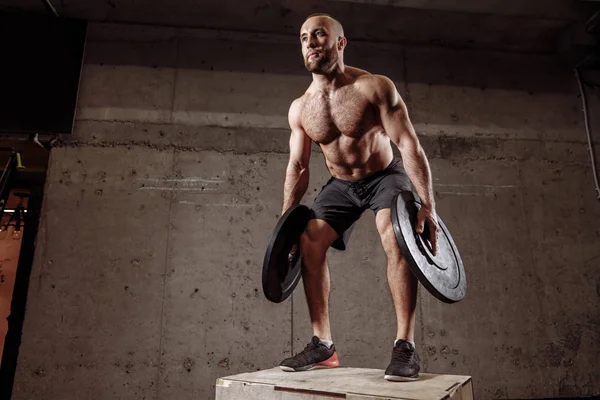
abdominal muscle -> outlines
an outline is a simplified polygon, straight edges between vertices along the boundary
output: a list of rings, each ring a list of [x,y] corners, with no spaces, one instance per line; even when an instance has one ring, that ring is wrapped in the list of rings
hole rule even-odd
[[[393,161],[393,153],[389,138],[382,129],[375,129],[359,137],[352,137],[341,134],[338,138],[327,144],[320,144],[329,171],[334,178],[350,181],[357,181],[385,168]]]

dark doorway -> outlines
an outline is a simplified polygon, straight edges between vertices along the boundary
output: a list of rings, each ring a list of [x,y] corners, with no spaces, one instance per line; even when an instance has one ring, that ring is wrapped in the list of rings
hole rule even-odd
[[[2,214],[0,221],[0,341],[4,342],[0,349],[0,399],[10,399],[16,370],[27,299],[28,290],[42,205],[49,153],[46,149],[31,141],[0,141],[0,162],[3,180],[0,184],[0,209]]]

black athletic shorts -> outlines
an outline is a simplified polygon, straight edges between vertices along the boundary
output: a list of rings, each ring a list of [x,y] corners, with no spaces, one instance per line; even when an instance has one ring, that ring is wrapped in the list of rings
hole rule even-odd
[[[398,193],[405,190],[411,190],[410,181],[404,170],[401,159],[396,158],[384,169],[374,173],[358,181],[346,181],[332,177],[324,186],[311,207],[311,219],[320,219],[325,221],[340,235],[331,246],[337,249],[345,250],[355,223],[368,207],[376,213],[381,209],[390,208],[394,196]]]

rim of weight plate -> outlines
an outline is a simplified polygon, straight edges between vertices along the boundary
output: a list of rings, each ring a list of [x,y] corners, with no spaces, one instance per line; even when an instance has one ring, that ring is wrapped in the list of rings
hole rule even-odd
[[[288,258],[289,253],[294,243],[298,243],[299,238],[305,227],[308,221],[310,209],[304,205],[299,204],[289,208],[278,221],[273,231],[264,257],[262,275],[262,285],[264,294],[267,299],[275,303],[281,303],[290,296],[299,282],[301,277],[300,259],[301,259],[299,250],[290,261]]]
[[[463,263],[456,245],[446,226],[438,214],[438,221],[439,228],[438,237],[442,233],[447,241],[438,240],[438,257],[432,255],[428,248],[427,240],[415,232],[416,212],[409,210],[410,202],[414,202],[417,211],[421,203],[412,192],[404,191],[395,196],[392,202],[391,212],[393,229],[402,254],[406,259],[412,272],[423,286],[436,298],[447,303],[454,303],[463,299],[466,293],[466,276]],[[438,276],[447,273],[456,273],[456,283],[448,282],[448,285],[439,285],[431,281],[425,272],[426,268],[436,268]],[[441,249],[440,245],[445,243],[449,244],[444,249],[450,253],[449,257],[455,261],[450,265],[445,265],[441,263],[440,253]],[[403,215],[408,216],[412,232],[408,233],[403,231],[400,219]],[[418,254],[411,253],[411,247],[421,250]],[[412,240],[412,247],[406,242]],[[405,208],[400,212],[399,207]]]

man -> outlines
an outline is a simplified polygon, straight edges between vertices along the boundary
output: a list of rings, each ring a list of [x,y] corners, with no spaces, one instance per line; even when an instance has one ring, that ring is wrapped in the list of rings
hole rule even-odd
[[[311,140],[319,144],[332,177],[319,194],[311,208],[312,217],[301,237],[302,273],[314,337],[301,353],[282,362],[280,366],[284,371],[302,371],[318,368],[337,367],[339,363],[331,335],[328,304],[331,283],[325,254],[330,246],[344,251],[354,223],[368,207],[376,213],[376,224],[387,259],[387,274],[397,318],[397,337],[394,343],[391,362],[385,373],[385,378],[394,381],[417,380],[420,367],[414,341],[414,333],[417,281],[400,252],[391,223],[391,201],[400,190],[409,190],[411,181],[423,204],[418,214],[417,232],[422,233],[426,222],[430,230],[432,246],[436,249],[437,220],[429,165],[409,118],[406,108],[391,79],[343,64],[343,54],[347,41],[340,23],[328,14],[312,14],[301,27],[300,38],[305,66],[314,79],[305,93],[291,104],[288,117],[291,129],[289,162],[286,172],[283,201],[283,212],[300,201],[308,187]],[[395,161],[390,141],[398,147],[403,159]]]

